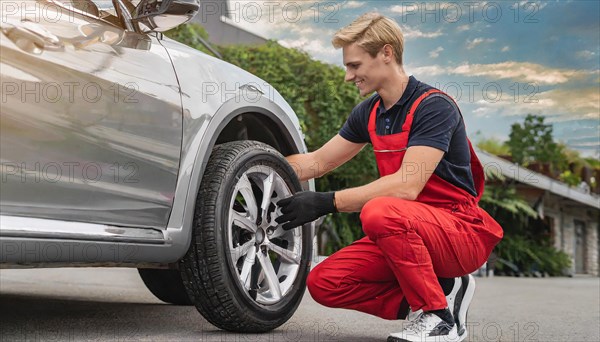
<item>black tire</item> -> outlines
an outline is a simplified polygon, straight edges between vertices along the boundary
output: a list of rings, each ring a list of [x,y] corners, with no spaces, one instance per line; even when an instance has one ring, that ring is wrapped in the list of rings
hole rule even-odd
[[[274,265],[275,275],[278,282],[274,287],[280,288],[286,279],[277,273],[284,269],[266,248],[261,252],[262,246],[258,245],[258,240],[274,243],[276,235],[292,233],[301,245],[301,253],[294,254],[296,274],[288,279],[286,293],[280,292],[280,300],[275,303],[264,304],[257,300],[260,286],[255,266],[251,266],[252,275],[246,277],[251,285],[251,290],[247,289],[243,283],[239,262],[237,266],[232,259],[229,243],[236,225],[229,225],[230,210],[234,210],[238,200],[234,193],[237,185],[243,175],[261,167],[270,172],[275,171],[280,180],[284,180],[290,194],[301,190],[301,186],[293,170],[278,151],[263,143],[252,141],[237,141],[215,146],[202,179],[195,208],[191,246],[180,263],[181,274],[189,295],[199,312],[211,323],[221,329],[236,332],[265,332],[277,328],[288,320],[298,307],[305,290],[305,282],[309,271],[312,248],[312,238],[309,230],[300,228],[287,232],[271,224],[264,230],[266,235],[271,230],[271,238],[264,234],[260,239],[257,232],[248,244],[255,247],[256,260],[263,252],[261,261],[270,260]],[[261,271],[264,285],[268,271]],[[272,222],[278,213],[273,213],[267,218]],[[278,200],[280,194],[274,195]],[[258,289],[252,291],[252,286]]]
[[[193,305],[193,304],[186,292],[179,270],[169,269],[137,269],[144,283],[150,292],[159,299],[166,303],[178,305]]]

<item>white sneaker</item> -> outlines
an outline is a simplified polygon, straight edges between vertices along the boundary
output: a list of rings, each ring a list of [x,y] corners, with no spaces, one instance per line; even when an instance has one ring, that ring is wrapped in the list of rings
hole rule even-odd
[[[461,341],[467,337],[467,333],[466,324],[468,309],[473,298],[476,286],[474,277],[470,274],[459,278],[455,278],[455,282],[452,290],[446,297],[448,307],[451,311],[455,320],[457,331]],[[409,307],[409,311],[405,321],[415,321],[423,311],[422,310],[412,311]]]
[[[454,278],[454,285],[450,293],[446,297],[447,302],[447,306],[451,311],[454,317],[456,318],[455,312],[456,314],[458,311],[454,309],[455,304],[457,297],[462,298],[462,294],[461,289],[462,283],[461,278]],[[409,309],[408,314],[406,318],[407,321],[414,321],[422,312],[422,310],[413,311]]]
[[[459,336],[465,339],[467,335],[466,322],[468,309],[473,298],[476,286],[474,277],[470,274],[460,278],[456,283],[461,283],[460,289],[462,289],[455,298],[452,306],[448,305],[452,310]]]
[[[412,311],[409,307],[409,312],[406,318],[406,321],[413,321],[421,315],[423,311],[422,309],[416,311]]]
[[[413,321],[405,322],[404,329],[400,332],[396,333],[392,333],[387,337],[387,342],[458,342],[462,340],[459,336],[457,332],[456,324],[449,324],[433,313],[427,312],[423,312]]]

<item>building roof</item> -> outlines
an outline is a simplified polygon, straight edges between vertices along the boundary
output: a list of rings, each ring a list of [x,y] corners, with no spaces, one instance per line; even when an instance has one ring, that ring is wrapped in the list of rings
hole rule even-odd
[[[533,187],[545,190],[568,199],[584,204],[600,210],[600,196],[579,189],[570,187],[563,182],[558,181],[536,172],[489,153],[483,151],[474,147],[478,157],[483,165],[486,174],[490,172],[502,175]]]

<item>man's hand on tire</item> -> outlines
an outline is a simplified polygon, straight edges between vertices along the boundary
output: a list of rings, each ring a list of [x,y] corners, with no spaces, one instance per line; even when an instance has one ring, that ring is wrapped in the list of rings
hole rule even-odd
[[[303,191],[292,196],[281,200],[277,202],[277,206],[281,208],[282,215],[276,218],[275,221],[280,224],[284,223],[282,227],[285,230],[289,230],[315,220],[322,216],[330,213],[337,212],[334,201],[334,192],[321,192]]]

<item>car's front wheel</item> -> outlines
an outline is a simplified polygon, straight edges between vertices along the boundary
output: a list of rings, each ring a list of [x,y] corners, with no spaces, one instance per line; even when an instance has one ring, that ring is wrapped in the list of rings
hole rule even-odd
[[[180,265],[181,273],[190,298],[200,312],[209,322],[222,329],[238,332],[263,332],[271,330],[286,322],[295,311],[303,296],[312,248],[310,232],[299,227],[286,232],[274,221],[278,214],[276,202],[302,189],[293,170],[285,161],[282,155],[271,147],[262,143],[250,141],[237,141],[216,146],[212,153],[201,183],[196,205],[191,245]]]

